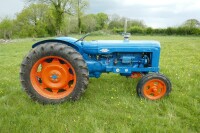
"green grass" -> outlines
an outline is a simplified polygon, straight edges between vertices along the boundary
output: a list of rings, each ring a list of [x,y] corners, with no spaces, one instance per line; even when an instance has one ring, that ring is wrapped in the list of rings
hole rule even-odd
[[[19,78],[19,74],[20,64],[23,58],[28,52],[35,41],[30,39],[18,40],[14,40],[14,42],[6,44],[0,44],[0,133],[26,132],[44,132],[51,133],[59,132],[63,133],[67,132],[74,133],[83,132],[88,133],[117,132],[121,133],[138,132],[159,132],[167,132],[200,133],[200,37],[148,36],[132,36],[131,39],[142,40],[156,40],[160,41],[162,47],[160,64],[161,72],[170,78],[173,86],[170,96],[157,101],[148,101],[137,97],[135,88],[139,79],[131,79],[112,74],[104,74],[98,79],[91,78],[88,88],[80,100],[73,102],[67,102],[57,105],[43,105],[33,102],[21,88]],[[88,37],[88,40],[101,39],[120,39],[123,37],[111,35],[112,36],[96,36]]]

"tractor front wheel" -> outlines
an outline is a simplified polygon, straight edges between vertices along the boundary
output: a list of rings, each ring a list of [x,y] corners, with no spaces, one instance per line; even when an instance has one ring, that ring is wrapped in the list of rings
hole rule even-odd
[[[21,70],[20,74],[21,82],[23,88],[33,100],[37,101],[44,104],[55,103],[60,103],[69,100],[75,100],[79,98],[86,88],[88,83],[88,70],[86,64],[81,55],[72,48],[68,46],[63,44],[59,44],[47,43],[48,44],[43,44],[32,49],[29,53],[24,59],[21,65]]]
[[[152,74],[148,74],[142,77],[139,82],[137,86],[137,94],[141,97],[151,100],[156,100],[161,98],[169,94],[171,90],[171,84],[169,79],[165,76],[161,74],[157,73],[150,73]]]

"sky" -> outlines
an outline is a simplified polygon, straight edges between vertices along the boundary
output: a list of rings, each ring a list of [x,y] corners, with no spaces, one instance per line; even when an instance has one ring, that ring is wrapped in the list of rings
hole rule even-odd
[[[147,26],[150,26],[156,28],[162,28],[172,26],[178,26],[188,19],[190,19],[194,18],[200,21],[200,0],[89,0],[90,4],[90,5],[87,10],[87,13],[97,13],[102,12],[106,13],[110,15],[115,14],[129,18],[143,21]],[[25,4],[24,0],[0,0],[0,17],[1,19],[7,16],[11,18],[14,18],[16,13],[18,13],[24,8]]]

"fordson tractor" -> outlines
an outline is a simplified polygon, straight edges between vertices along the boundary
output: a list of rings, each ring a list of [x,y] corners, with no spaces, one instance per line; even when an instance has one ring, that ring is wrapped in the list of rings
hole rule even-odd
[[[171,84],[169,79],[159,72],[160,43],[156,41],[131,41],[128,39],[128,35],[125,35],[123,40],[102,40],[84,41],[84,39],[88,34],[79,39],[77,39],[70,37],[62,37],[38,42],[33,45],[31,51],[24,58],[21,65],[20,76],[22,87],[33,100],[43,104],[51,104],[60,103],[66,101],[77,100],[86,89],[89,81],[89,77],[99,78],[102,73],[110,73],[110,72],[133,78],[140,77],[139,81],[136,88],[136,91],[139,96],[150,100],[157,100],[169,94],[171,90]]]

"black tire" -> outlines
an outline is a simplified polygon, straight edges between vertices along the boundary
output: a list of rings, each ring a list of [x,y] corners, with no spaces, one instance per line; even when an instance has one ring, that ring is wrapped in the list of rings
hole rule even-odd
[[[88,71],[87,66],[84,60],[80,54],[74,49],[64,44],[58,43],[46,43],[33,48],[23,60],[21,66],[20,74],[21,84],[23,88],[27,93],[33,100],[43,104],[54,104],[61,103],[65,101],[77,100],[85,90],[87,87],[89,78],[88,75]],[[31,77],[30,76],[32,68],[36,62],[42,58],[48,57],[53,56],[59,57],[65,60],[70,63],[74,70],[76,75],[76,82],[72,92],[68,95],[59,99],[55,99],[47,97],[44,96],[37,92],[33,85],[31,81]]]
[[[161,74],[157,73],[151,73],[146,75],[141,78],[137,85],[137,88],[136,88],[138,96],[146,99],[152,100],[156,100],[168,95],[171,91],[171,87],[172,87],[170,80],[165,76]],[[153,86],[152,84],[153,82]]]

